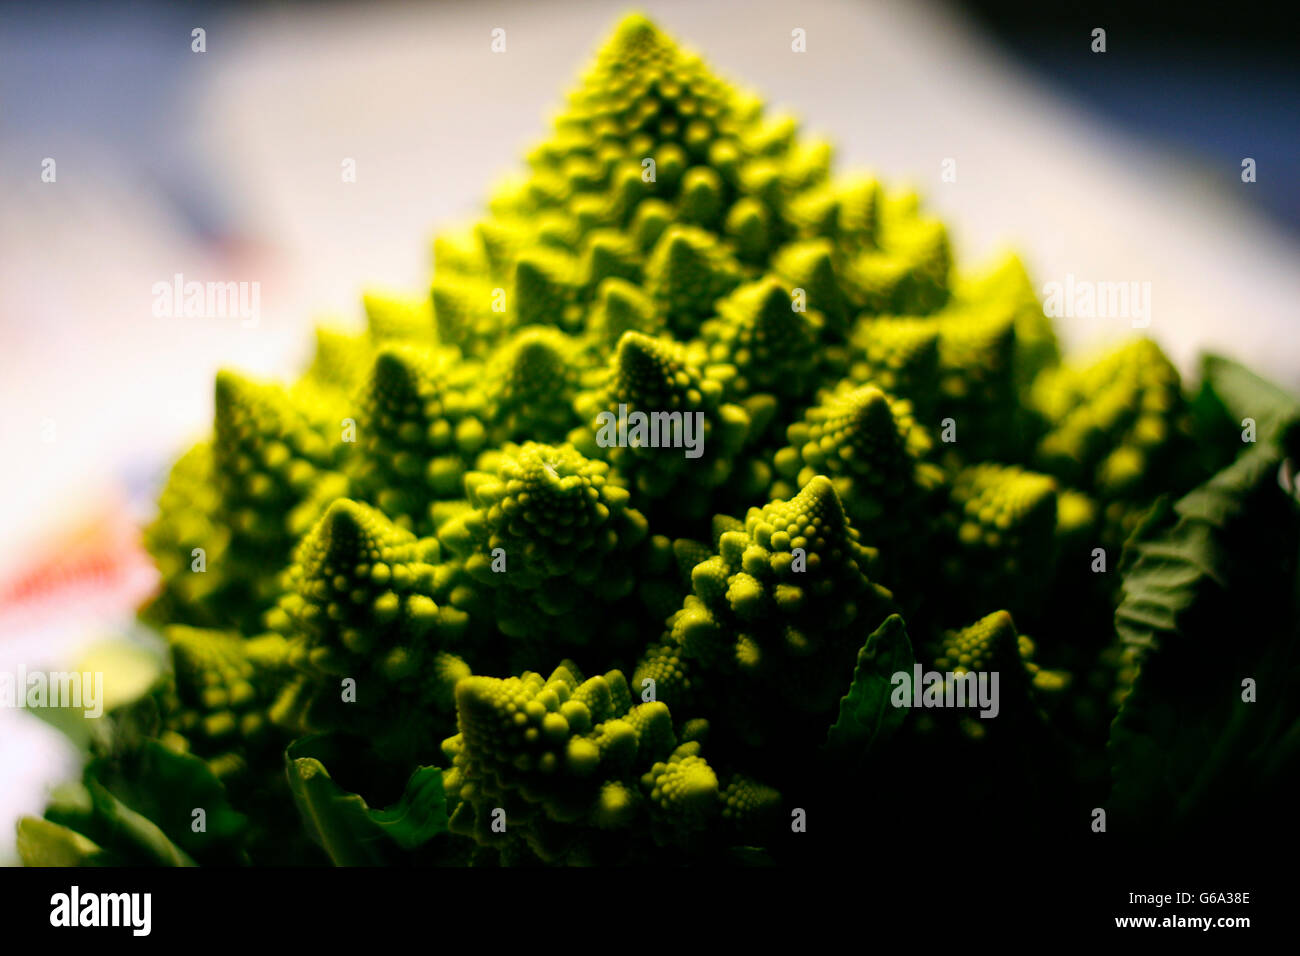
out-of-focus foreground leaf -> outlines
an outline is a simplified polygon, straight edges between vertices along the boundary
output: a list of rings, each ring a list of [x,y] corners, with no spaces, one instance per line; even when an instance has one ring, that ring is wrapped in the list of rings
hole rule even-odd
[[[1123,645],[1140,670],[1111,728],[1112,791],[1109,805],[1111,830],[1154,836],[1212,822],[1212,831],[1228,836],[1250,833],[1256,821],[1294,819],[1284,805],[1293,796],[1300,755],[1300,724],[1294,704],[1300,692],[1300,506],[1278,478],[1290,450],[1294,458],[1300,403],[1231,362],[1208,360],[1207,382],[1231,416],[1256,418],[1258,440],[1231,465],[1172,506],[1164,502],[1127,543],[1122,601],[1116,612],[1116,626]],[[1254,681],[1255,701],[1246,700],[1248,681]]]
[[[323,761],[330,752],[327,736],[313,736],[295,742],[286,750],[286,769],[295,800],[312,837],[323,847],[336,865],[377,865],[386,861],[385,847],[391,841],[408,850],[419,846],[448,828],[441,770],[435,767],[418,767],[410,777],[401,800],[387,809],[371,809],[361,795],[345,791],[330,776]]]
[[[224,788],[202,759],[173,751],[151,739],[129,753],[94,758],[87,766],[83,782],[59,788],[54,794],[43,821],[28,818],[19,824],[19,851],[27,865],[142,865],[193,866],[196,860],[213,863],[244,863],[242,844],[248,820],[232,808]]]

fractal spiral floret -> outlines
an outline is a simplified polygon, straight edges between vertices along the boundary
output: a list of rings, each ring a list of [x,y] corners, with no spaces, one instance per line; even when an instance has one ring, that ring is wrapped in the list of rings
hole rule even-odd
[[[1192,765],[1226,756],[1205,743],[1230,722],[1271,739],[1297,739],[1285,689],[1240,715],[1233,687],[1289,647],[1297,509],[1274,474],[1295,447],[1295,402],[1226,360],[1210,359],[1198,393],[1149,338],[1067,365],[1023,265],[1013,256],[972,272],[919,198],[862,172],[833,173],[831,147],[717,75],[643,17],[628,16],[600,51],[518,177],[494,191],[479,221],[436,237],[427,294],[365,296],[366,330],[321,329],[311,365],[294,383],[255,382],[229,370],[218,375],[212,436],[176,461],[145,539],[163,583],[141,617],[166,637],[174,664],[151,692],[113,714],[114,737],[39,819],[19,827],[28,862],[297,862],[525,865],[799,861],[830,832],[839,849],[881,845],[894,829],[924,843],[1014,818],[1018,833],[1049,842],[1102,806],[1116,830],[1182,832],[1204,809],[1176,799],[1194,781],[1209,808],[1227,805]],[[996,716],[895,701],[899,683],[938,672],[937,698],[969,676],[998,675]],[[1234,765],[1268,801],[1295,765],[1242,757]],[[959,766],[963,790],[925,798],[913,782]],[[188,830],[191,807],[208,808],[208,832]],[[1261,424],[1249,444],[1236,435],[1243,416]],[[1233,617],[1248,591],[1257,620]]]

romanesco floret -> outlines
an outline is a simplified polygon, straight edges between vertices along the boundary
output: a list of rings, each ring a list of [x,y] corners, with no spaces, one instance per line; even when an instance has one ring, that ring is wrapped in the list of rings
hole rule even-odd
[[[1016,467],[984,463],[963,469],[954,476],[951,490],[952,516],[956,524],[956,540],[962,554],[949,560],[951,586],[956,594],[968,594],[971,604],[987,606],[989,602],[1019,607],[1038,607],[1051,576],[1055,556],[1057,525],[1057,484],[1052,478]]]
[[[1089,366],[1060,365],[1054,332],[1021,262],[1011,255],[974,274],[956,268],[947,231],[910,192],[894,192],[868,174],[832,175],[832,148],[716,76],[642,17],[628,17],[602,49],[520,175],[493,191],[482,219],[436,236],[428,294],[367,293],[364,331],[321,328],[310,368],[293,384],[257,384],[227,370],[217,377],[214,433],[176,461],[144,539],[161,572],[161,589],[142,616],[166,635],[175,673],[121,720],[122,738],[92,773],[133,755],[174,761],[206,793],[300,806],[311,842],[286,836],[277,818],[228,824],[255,859],[336,855],[345,833],[415,862],[529,864],[685,862],[789,848],[773,836],[820,798],[866,800],[865,815],[929,824],[948,804],[921,811],[877,779],[961,760],[973,814],[1006,804],[1002,773],[1031,782],[1054,754],[1040,705],[1077,718],[1082,738],[1111,721],[1117,666],[1125,690],[1133,663],[1107,648],[1118,578],[1100,573],[1159,495],[1200,480],[1189,449],[1198,424],[1173,364],[1148,339],[1121,346]],[[999,673],[1003,697],[998,718],[887,712],[891,685],[915,667]],[[25,839],[61,840],[50,858],[103,861],[106,821],[134,820],[104,799],[89,814],[62,799]],[[409,778],[417,784],[391,812],[335,791],[368,773],[321,771],[338,753],[365,765],[385,787]],[[142,826],[149,860],[182,861],[208,844]],[[1078,793],[1096,787],[1095,763],[1080,766]],[[362,813],[331,829],[330,813]]]
[[[774,392],[785,398],[795,399],[812,391],[814,386],[811,374],[817,367],[814,357],[825,321],[821,313],[796,307],[790,290],[775,276],[768,277],[742,286],[716,304],[717,318],[706,321],[699,330],[711,362],[732,365],[737,372],[732,384],[733,393],[743,397],[757,392]]]
[[[569,445],[528,444],[508,447],[483,459],[492,470],[472,472],[465,480],[472,509],[452,518],[439,531],[439,538],[460,561],[468,578],[462,586],[479,592],[470,605],[479,604],[502,634],[535,642],[553,641],[574,645],[602,643],[607,653],[632,637],[620,623],[621,614],[635,613],[622,601],[635,598],[638,580],[651,557],[645,516],[630,506],[630,494],[606,462],[588,459]]]
[[[492,444],[497,445],[514,440],[559,441],[577,424],[572,405],[579,383],[580,362],[577,342],[555,329],[542,326],[522,329],[500,348],[485,369],[486,406],[490,414]]]
[[[1036,454],[1043,467],[1079,488],[1111,498],[1129,499],[1150,494],[1181,450],[1185,451],[1187,415],[1176,370],[1151,339],[1139,339],[1112,351],[1093,364],[1082,368],[1071,366],[1040,376],[1033,389],[1034,404],[1048,422],[1049,430],[1040,441]]]
[[[717,555],[695,565],[691,573],[693,592],[670,620],[663,640],[646,653],[633,676],[634,687],[651,680],[658,697],[687,712],[707,698],[712,708],[729,716],[727,730],[757,740],[780,732],[780,726],[791,721],[790,711],[821,715],[837,701],[866,627],[868,633],[886,614],[892,595],[867,577],[876,553],[860,544],[829,478],[817,475],[796,497],[749,510],[743,529],[721,533]]]
[[[245,640],[239,633],[174,626],[165,631],[174,666],[177,709],[166,718],[167,730],[185,737],[186,748],[208,759],[219,760],[222,755],[261,749],[273,735],[268,714],[288,667],[288,643],[280,636],[272,633]]]
[[[463,475],[488,440],[483,392],[469,384],[473,370],[458,362],[454,353],[406,345],[389,345],[379,350],[361,396],[357,427],[359,452],[349,460],[352,494],[372,503],[401,526],[425,534],[434,527],[429,505],[435,500],[459,498]]]
[[[584,680],[572,664],[564,664],[546,678],[531,672],[505,679],[475,677],[460,681],[455,691],[460,732],[444,742],[443,749],[453,766],[445,773],[445,785],[455,808],[449,821],[453,832],[466,833],[481,843],[504,848],[523,841],[534,856],[546,862],[596,863],[622,841],[644,841],[647,829],[681,842],[691,838],[729,807],[714,770],[701,758],[699,742],[678,743],[668,709],[661,701],[633,704],[630,688],[619,670]],[[757,784],[731,792],[733,819],[775,798]]]
[[[739,453],[750,433],[752,417],[744,406],[725,400],[729,368],[703,368],[703,358],[679,342],[629,331],[619,341],[602,387],[579,397],[578,407],[590,424],[570,435],[574,444],[590,457],[606,457],[647,499],[669,499],[664,506],[679,514],[696,517],[707,514],[712,492],[733,477]],[[631,430],[636,416],[646,416],[639,436]],[[752,482],[758,479],[746,471],[735,477]],[[690,457],[690,441],[698,450],[696,457]]]
[[[893,551],[912,550],[921,541],[932,519],[933,495],[945,483],[941,469],[925,460],[932,450],[932,441],[926,430],[916,422],[909,402],[893,399],[874,384],[858,385],[846,381],[826,394],[786,431],[787,444],[774,457],[774,469],[779,477],[770,490],[772,498],[788,498],[820,474],[829,477],[851,521],[858,527],[870,527],[887,560],[894,558]]]
[[[339,498],[301,544],[285,578],[287,591],[268,621],[290,639],[289,659],[300,675],[276,704],[277,721],[306,729],[346,728],[405,739],[415,736],[405,724],[425,716],[425,710],[451,711],[451,691],[457,679],[470,673],[464,661],[452,651],[467,630],[468,614],[449,603],[438,604],[440,544],[435,538],[419,539],[367,505]]]

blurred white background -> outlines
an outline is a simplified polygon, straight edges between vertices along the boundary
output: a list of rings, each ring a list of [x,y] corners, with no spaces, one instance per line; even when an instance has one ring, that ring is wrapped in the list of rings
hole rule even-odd
[[[312,325],[325,316],[359,323],[362,288],[426,289],[433,229],[475,215],[495,178],[516,168],[522,149],[546,133],[545,119],[629,3],[620,2],[313,5],[189,12],[161,6],[134,18],[87,4],[60,18],[0,11],[0,77],[6,90],[0,157],[0,444],[7,452],[0,502],[0,582],[18,580],[51,550],[51,529],[68,524],[99,529],[98,544],[121,556],[115,533],[103,535],[104,514],[144,515],[168,459],[209,425],[213,372],[227,365],[270,376],[290,374],[310,351]],[[1189,374],[1202,348],[1237,356],[1290,387],[1300,386],[1300,336],[1295,334],[1300,287],[1296,239],[1246,200],[1238,161],[1213,165],[1122,129],[1044,87],[953,10],[914,2],[652,0],[637,5],[727,76],[837,143],[839,169],[864,168],[918,187],[950,226],[959,265],[977,266],[1005,246],[1020,250],[1037,284],[1065,278],[1152,283],[1152,333]],[[129,558],[123,572],[50,588],[58,598],[34,602],[0,586],[0,669],[69,658],[81,644],[121,630],[149,580]],[[72,755],[29,713],[0,711],[0,862],[11,852],[14,814],[41,811],[46,783],[72,771]],[[154,318],[151,287],[179,272],[192,279],[261,282],[261,322],[255,329],[230,319]],[[1085,348],[1130,332],[1127,320],[1076,320],[1061,327],[1067,346]],[[507,52],[489,51],[494,27],[507,29]],[[192,28],[205,28],[207,53],[190,52]],[[40,182],[44,157],[57,160],[57,183]],[[357,183],[341,183],[340,163],[355,158]],[[791,52],[791,29],[807,32],[807,53]],[[940,182],[940,163],[956,159],[957,182]]]

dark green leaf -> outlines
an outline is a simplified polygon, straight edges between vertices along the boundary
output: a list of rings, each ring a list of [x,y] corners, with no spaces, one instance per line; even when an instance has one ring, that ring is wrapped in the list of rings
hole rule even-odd
[[[91,762],[86,773],[88,783],[100,785],[124,805],[151,821],[185,852],[205,862],[242,862],[242,844],[248,820],[233,808],[224,786],[205,761],[190,754],[179,753],[154,740],[146,740],[131,752],[111,758],[104,757]],[[203,828],[195,831],[196,813],[200,808],[203,812]]]
[[[889,736],[902,724],[908,713],[906,709],[893,707],[891,700],[893,674],[900,672],[911,674],[915,659],[903,619],[897,614],[889,616],[868,638],[858,656],[851,685],[847,694],[840,700],[838,719],[829,731],[827,744],[830,749],[864,754]]]
[[[1287,782],[1294,779],[1300,727],[1299,616],[1297,612],[1297,569],[1300,565],[1300,511],[1276,481],[1282,454],[1274,444],[1258,444],[1205,484],[1154,516],[1131,541],[1116,626],[1122,642],[1141,669],[1111,728],[1113,828],[1136,833],[1186,833],[1194,824],[1201,835],[1239,830],[1289,799]],[[1242,700],[1245,679],[1257,682],[1257,702]]]
[[[1249,417],[1256,422],[1256,443],[1267,443],[1277,440],[1289,424],[1300,419],[1300,400],[1236,362],[1218,355],[1206,355],[1202,361],[1203,383],[1218,400],[1238,431],[1242,429],[1242,421]]]
[[[127,806],[98,782],[88,777],[86,783],[61,786],[53,794],[41,826],[33,825],[28,828],[29,850],[24,853],[24,861],[31,865],[67,865],[90,866],[114,865],[193,866],[194,860],[164,833],[157,823]],[[31,862],[38,857],[48,858],[52,854],[67,859],[68,863],[60,864]]]
[[[302,816],[313,838],[324,848],[337,866],[379,865],[387,860],[387,846],[392,842],[404,849],[414,849],[447,829],[447,818],[441,771],[435,767],[418,767],[410,777],[400,801],[387,809],[372,809],[359,794],[347,792],[332,780],[321,758],[329,752],[328,739],[319,736],[304,738],[294,743],[285,751],[289,783]]]

